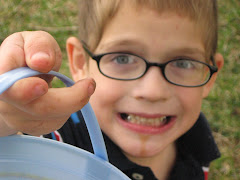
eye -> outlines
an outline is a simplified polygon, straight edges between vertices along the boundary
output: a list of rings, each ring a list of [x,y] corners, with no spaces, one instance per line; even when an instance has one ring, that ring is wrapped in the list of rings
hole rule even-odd
[[[195,63],[193,61],[187,60],[175,60],[177,61],[173,61],[172,63],[175,67],[183,69],[190,69],[195,67]]]
[[[115,57],[114,57],[113,61],[118,64],[130,64],[134,62],[133,58],[131,56],[127,55],[120,55]]]

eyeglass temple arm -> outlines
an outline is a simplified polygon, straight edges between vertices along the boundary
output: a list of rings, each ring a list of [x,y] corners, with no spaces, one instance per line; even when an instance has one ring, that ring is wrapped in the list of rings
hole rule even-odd
[[[86,43],[82,40],[81,41],[82,45],[84,49],[90,57],[93,57],[95,55],[91,53]]]
[[[213,56],[210,57],[210,58],[213,64],[213,66],[211,66],[216,73],[218,70],[218,66],[217,68],[216,62]]]

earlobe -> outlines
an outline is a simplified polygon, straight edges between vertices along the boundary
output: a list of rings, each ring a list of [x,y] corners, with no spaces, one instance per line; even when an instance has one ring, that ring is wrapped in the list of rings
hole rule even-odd
[[[203,94],[203,98],[207,97],[215,82],[218,74],[219,72],[222,68],[224,64],[224,60],[223,56],[219,53],[217,53],[214,57],[215,63],[216,61],[216,65],[218,68],[218,72],[214,73],[210,80],[204,87]]]
[[[75,82],[86,77],[86,61],[84,53],[84,51],[80,42],[76,37],[72,37],[68,38],[66,45],[68,57],[70,71]]]

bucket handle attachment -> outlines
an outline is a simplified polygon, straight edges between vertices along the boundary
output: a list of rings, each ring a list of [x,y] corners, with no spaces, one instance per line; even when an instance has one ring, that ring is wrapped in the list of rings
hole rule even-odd
[[[106,161],[109,161],[103,137],[97,120],[93,110],[90,104],[91,103],[87,103],[81,110],[83,116],[87,127],[92,144],[94,153],[96,156]],[[42,73],[31,69],[27,67],[23,67],[12,70],[0,75],[0,94],[1,94],[9,88],[17,81],[21,79],[25,78],[42,74],[47,74],[55,76],[59,79],[68,87],[69,87],[75,84],[74,83],[71,79],[64,75],[60,73],[53,71],[51,71],[47,73]]]

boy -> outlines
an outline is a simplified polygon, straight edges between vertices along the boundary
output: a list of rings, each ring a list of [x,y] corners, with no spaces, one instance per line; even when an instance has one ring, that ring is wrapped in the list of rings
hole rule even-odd
[[[202,170],[203,166],[208,166],[211,161],[220,156],[205,118],[200,112],[203,98],[207,96],[215,81],[218,71],[223,67],[223,59],[220,54],[216,54],[217,42],[217,16],[216,1],[212,0],[199,1],[193,0],[176,0],[166,1],[162,0],[102,1],[94,1],[80,0],[80,41],[73,37],[68,39],[67,48],[70,70],[73,78],[76,82],[82,80],[71,88],[48,89],[46,82],[36,77],[24,79],[18,82],[0,97],[4,101],[0,103],[1,115],[1,135],[9,135],[19,131],[34,135],[46,134],[59,128],[59,131],[43,136],[58,139],[70,144],[92,151],[89,139],[85,136],[87,132],[83,119],[78,123],[74,123],[71,118],[65,123],[69,116],[83,106],[91,95],[90,102],[95,112],[104,135],[110,162],[133,179],[203,179],[207,179],[207,169]],[[25,32],[11,35],[1,46],[1,58],[0,73],[21,66],[27,66],[45,73],[51,69],[57,70],[59,66],[59,49],[52,37],[43,32]],[[95,84],[92,79],[81,80],[87,77],[92,77],[96,82],[97,86],[94,93]],[[52,81],[48,77],[47,82]]]

